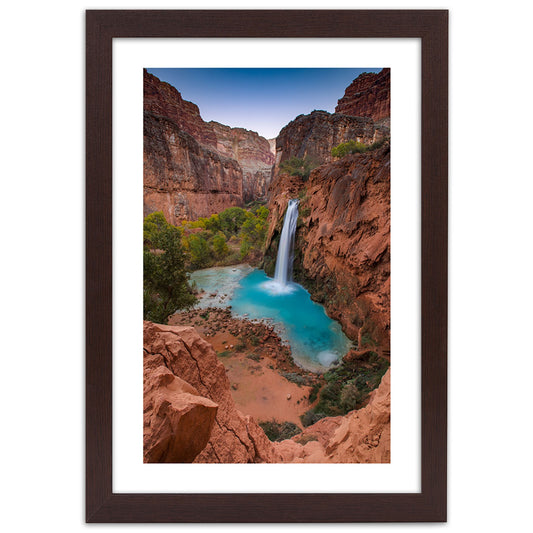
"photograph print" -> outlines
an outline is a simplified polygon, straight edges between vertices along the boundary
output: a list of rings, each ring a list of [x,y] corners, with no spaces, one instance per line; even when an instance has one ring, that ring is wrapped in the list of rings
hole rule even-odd
[[[143,219],[143,462],[148,463],[391,463],[390,340],[390,126],[390,68],[263,69],[145,68],[143,74]]]

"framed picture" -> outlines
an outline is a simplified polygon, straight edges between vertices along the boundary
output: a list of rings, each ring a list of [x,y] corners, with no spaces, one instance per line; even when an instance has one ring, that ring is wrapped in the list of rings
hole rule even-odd
[[[433,522],[446,520],[447,356],[447,195],[448,13],[440,10],[268,11],[87,11],[86,263],[86,522]]]

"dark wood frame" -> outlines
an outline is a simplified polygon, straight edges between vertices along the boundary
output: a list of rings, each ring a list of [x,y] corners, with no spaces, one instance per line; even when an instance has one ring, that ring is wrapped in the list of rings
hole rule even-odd
[[[423,522],[446,521],[447,471],[447,252],[448,94],[448,12],[443,10],[277,11],[154,11],[101,10],[86,12],[86,389],[86,522],[303,522]],[[422,125],[422,152],[421,225],[422,229],[421,362],[422,403],[421,462],[422,470],[421,493],[329,494],[125,494],[112,492],[112,38],[143,38],[182,37],[420,38],[422,45]]]

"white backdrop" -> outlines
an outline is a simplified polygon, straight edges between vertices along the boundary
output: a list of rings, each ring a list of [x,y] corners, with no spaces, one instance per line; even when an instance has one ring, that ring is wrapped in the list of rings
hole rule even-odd
[[[2,507],[0,523],[6,531],[32,531],[52,528],[61,533],[80,531],[84,526],[84,375],[83,356],[84,182],[84,9],[89,7],[280,8],[451,8],[450,24],[450,288],[449,523],[443,527],[451,533],[493,529],[527,531],[531,526],[531,402],[529,381],[533,358],[529,337],[531,318],[531,218],[532,174],[529,162],[532,120],[529,21],[524,3],[512,0],[506,3],[453,1],[443,4],[431,0],[410,2],[302,1],[173,2],[161,0],[155,5],[135,0],[106,3],[52,0],[4,6],[0,36],[3,64],[1,90],[2,118],[2,351]],[[317,530],[353,530],[356,526],[218,526],[180,526],[180,531],[244,530],[292,531]],[[413,525],[361,525],[357,531],[412,530]],[[121,526],[121,530],[150,531],[164,526]],[[436,526],[420,525],[416,530],[425,532]],[[111,531],[113,526],[101,526],[98,531]]]

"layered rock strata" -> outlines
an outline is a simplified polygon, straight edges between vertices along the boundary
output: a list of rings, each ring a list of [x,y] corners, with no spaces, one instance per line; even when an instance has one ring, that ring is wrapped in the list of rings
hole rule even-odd
[[[375,121],[379,121],[390,117],[390,79],[391,73],[389,68],[384,68],[378,73],[364,73],[359,76],[347,87],[344,96],[339,101],[334,112],[346,115],[361,117],[370,117]]]
[[[144,215],[161,210],[169,223],[177,224],[184,220],[193,220],[216,213],[233,206],[241,206],[245,203],[265,197],[271,178],[274,158],[268,141],[254,132],[241,128],[233,128],[214,122],[206,122],[202,119],[198,106],[183,99],[180,93],[170,85],[144,70]]]
[[[228,207],[242,204],[243,191],[242,190],[243,178],[242,167],[233,159],[222,155],[215,149],[200,143],[192,136],[181,129],[170,119],[145,112],[144,117],[144,216],[155,211],[162,211],[170,224],[177,224],[184,220],[195,220],[223,210]]]

